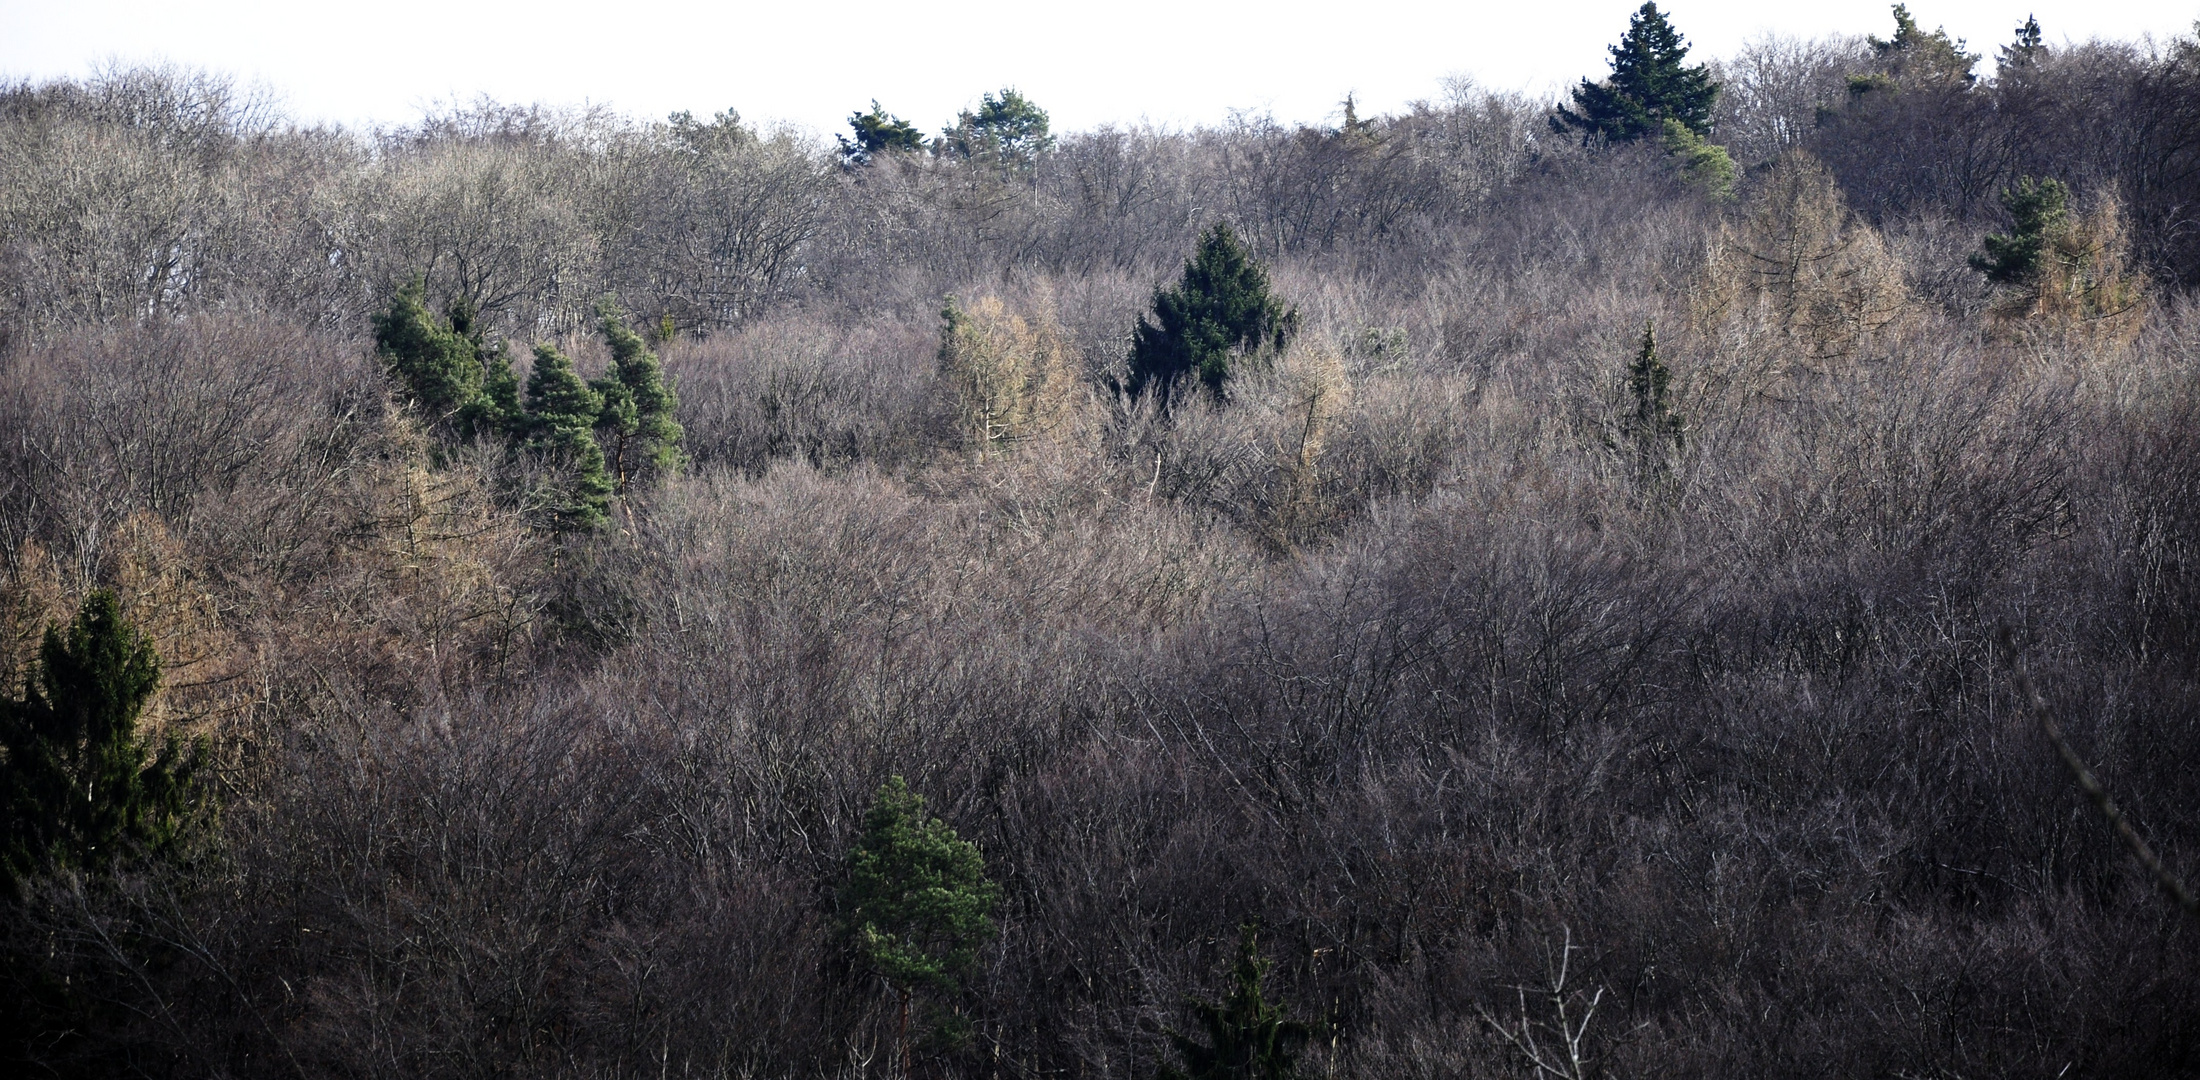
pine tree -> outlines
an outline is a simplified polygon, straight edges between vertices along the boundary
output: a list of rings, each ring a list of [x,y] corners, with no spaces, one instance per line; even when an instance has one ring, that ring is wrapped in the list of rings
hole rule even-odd
[[[377,353],[399,380],[410,403],[432,424],[465,441],[513,432],[519,415],[515,378],[506,360],[485,345],[473,303],[463,296],[453,299],[445,318],[439,318],[427,307],[424,280],[417,276],[399,289],[388,310],[374,317]]]
[[[2017,29],[2014,43],[2000,48],[1997,66],[1998,77],[2007,78],[2034,66],[2046,52],[2043,32],[2035,17],[2028,15],[2027,22]]]
[[[1263,983],[1272,963],[1259,955],[1256,923],[1242,924],[1229,993],[1219,1002],[1194,1000],[1189,1003],[1205,1036],[1205,1042],[1174,1030],[1166,1032],[1184,1067],[1180,1069],[1165,1065],[1158,1071],[1162,1080],[1285,1080],[1295,1074],[1297,1054],[1313,1033],[1312,1025],[1286,1019],[1282,1006],[1267,999]]]
[[[1560,106],[1555,123],[1619,143],[1664,134],[1666,120],[1676,121],[1696,136],[1708,136],[1718,89],[1706,66],[1684,66],[1688,48],[1654,3],[1646,3],[1631,17],[1629,29],[1618,45],[1610,47],[1612,75],[1602,83],[1584,81],[1573,92],[1574,109]]]
[[[1943,27],[1931,33],[1924,32],[1902,3],[1891,7],[1897,30],[1891,39],[1867,38],[1884,78],[1874,82],[1873,76],[1859,76],[1851,79],[1851,94],[1892,85],[1968,87],[1977,80],[1973,69],[1979,57],[1963,51],[1963,42],[1949,37]]]
[[[993,933],[992,917],[1000,889],[986,877],[982,855],[975,845],[959,838],[945,822],[925,814],[925,802],[897,774],[881,787],[864,819],[864,830],[850,856],[844,900],[847,933],[864,965],[899,991],[901,1007],[899,1042],[902,1048],[903,1074],[907,1076],[909,1053],[908,1025],[911,997],[918,988],[953,993],[965,973],[975,965],[977,947]]]
[[[885,113],[877,100],[872,99],[870,112],[851,114],[849,122],[854,138],[838,136],[841,154],[846,164],[856,166],[869,164],[878,154],[921,150],[924,143],[923,135],[916,126],[900,118]]]
[[[959,112],[956,124],[944,131],[935,146],[940,152],[1000,166],[1011,171],[1029,171],[1039,156],[1052,149],[1055,141],[1051,134],[1049,114],[1012,88],[1005,88],[997,95],[985,93],[979,110]]]
[[[608,297],[598,305],[599,328],[613,355],[610,370],[589,385],[603,400],[595,426],[608,441],[611,449],[607,462],[618,491],[624,492],[631,483],[678,469],[683,459],[678,446],[685,432],[674,418],[678,399],[664,378],[660,363],[642,338],[627,326],[623,313]]]
[[[2011,234],[1990,234],[1983,240],[1985,251],[1971,255],[1969,265],[1985,274],[1993,283],[2022,286],[2033,284],[2041,273],[2043,256],[2070,228],[2069,189],[2058,180],[2024,177],[2015,188],[2002,192],[2003,205],[2015,221]]]
[[[1195,374],[1215,398],[1220,401],[1235,362],[1284,348],[1297,329],[1297,313],[1270,294],[1267,273],[1250,255],[1227,224],[1217,223],[1204,234],[1175,288],[1155,290],[1150,318],[1143,317],[1134,329],[1126,391],[1134,396],[1151,387],[1165,408],[1184,377]]]
[[[156,748],[137,733],[137,720],[159,683],[161,664],[151,644],[123,618],[114,594],[100,589],[86,599],[66,633],[49,626],[42,644],[36,678],[27,680],[22,699],[0,702],[0,810],[0,881],[13,890],[25,877],[52,869],[99,867],[133,855],[158,854],[172,847],[202,799],[193,775],[196,754],[171,737]]]
[[[569,359],[551,345],[536,346],[534,369],[527,383],[527,448],[552,458],[569,473],[565,490],[548,493],[551,518],[559,528],[586,529],[601,525],[613,491],[600,446],[592,433],[604,410],[603,397],[580,378]]]

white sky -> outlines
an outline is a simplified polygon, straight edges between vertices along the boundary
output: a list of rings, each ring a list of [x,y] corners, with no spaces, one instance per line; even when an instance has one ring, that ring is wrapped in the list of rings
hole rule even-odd
[[[604,104],[637,116],[737,108],[746,119],[832,133],[875,96],[889,111],[934,131],[989,90],[1012,84],[1051,113],[1057,132],[1144,119],[1175,125],[1221,121],[1233,109],[1268,110],[1287,122],[1332,118],[1349,90],[1368,116],[1440,94],[1445,76],[1468,76],[1487,87],[1542,92],[1606,73],[1604,48],[1618,39],[1639,0],[1452,1],[1400,0],[1124,0],[1080,5],[963,0],[800,2],[641,0],[384,0],[324,5],[266,0],[0,0],[0,75],[14,79],[83,74],[102,61],[167,61],[222,72],[272,91],[293,118],[351,124],[411,122],[429,106],[489,95],[507,103]],[[2200,5],[2153,0],[1916,0],[1909,6],[1927,29],[1941,24],[1989,58],[2031,12],[2052,40],[2167,38],[2190,30]],[[1674,0],[1662,5],[1700,59],[1726,55],[1766,30],[1792,36],[1891,32],[1889,5],[1878,0],[1775,4],[1737,0]]]

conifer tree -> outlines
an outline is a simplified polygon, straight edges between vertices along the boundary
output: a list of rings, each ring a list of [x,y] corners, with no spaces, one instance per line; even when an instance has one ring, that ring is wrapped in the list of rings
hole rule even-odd
[[[1040,156],[1055,146],[1048,114],[1013,88],[1003,88],[998,95],[988,92],[976,112],[959,112],[956,124],[944,131],[935,146],[940,152],[1001,166],[1012,171],[1028,171]]]
[[[658,359],[641,336],[627,326],[623,313],[608,297],[598,305],[599,328],[612,353],[612,364],[604,375],[589,385],[603,400],[595,426],[609,443],[608,465],[617,489],[623,492],[631,483],[678,469],[683,458],[678,447],[684,431],[674,418],[678,400],[665,379]]]
[[[850,114],[849,125],[854,137],[837,136],[844,163],[857,166],[869,164],[878,154],[921,150],[924,143],[923,135],[916,126],[900,118],[885,113],[877,100],[872,99],[870,112]]]
[[[1891,39],[1880,39],[1874,36],[1867,39],[1884,78],[1875,82],[1871,75],[1851,78],[1852,95],[1888,85],[1967,87],[1977,81],[1973,69],[1980,57],[1963,51],[1964,42],[1950,37],[1944,27],[1925,33],[1903,3],[1891,7],[1897,30]]]
[[[1126,390],[1133,396],[1151,387],[1165,408],[1180,381],[1194,374],[1219,401],[1236,362],[1285,347],[1297,329],[1297,313],[1270,294],[1268,276],[1226,223],[1216,223],[1203,236],[1176,287],[1155,290],[1150,317],[1143,317],[1134,329]]]
[[[1624,425],[1640,457],[1647,465],[1662,462],[1666,448],[1676,451],[1683,446],[1686,425],[1671,404],[1670,370],[1658,354],[1653,324],[1646,323],[1637,353],[1627,369],[1627,384],[1633,408]]]
[[[1559,107],[1555,123],[1616,142],[1632,141],[1648,136],[1663,136],[1667,120],[1675,121],[1697,136],[1707,136],[1719,88],[1704,65],[1686,66],[1687,45],[1653,2],[1647,2],[1630,18],[1630,27],[1618,45],[1610,47],[1612,74],[1602,84],[1584,80],[1572,93],[1574,108]]]
[[[388,310],[373,317],[377,352],[402,385],[405,395],[430,423],[469,441],[484,435],[509,433],[518,419],[516,380],[507,362],[484,345],[473,304],[462,296],[451,302],[446,318],[439,318],[427,307],[424,280],[417,276],[399,289]]]
[[[566,489],[549,494],[551,517],[560,528],[587,529],[601,524],[613,490],[601,449],[592,432],[604,412],[604,398],[578,376],[569,358],[548,344],[536,346],[534,369],[527,383],[527,449],[550,456],[569,472]]]
[[[1165,1065],[1159,1071],[1160,1080],[1284,1080],[1295,1075],[1297,1054],[1313,1033],[1312,1025],[1286,1019],[1282,1006],[1267,999],[1263,981],[1272,964],[1258,953],[1256,923],[1242,924],[1229,992],[1220,1002],[1194,1000],[1189,1003],[1205,1036],[1205,1041],[1172,1030],[1166,1033],[1184,1065],[1181,1069]]]
[[[65,634],[56,626],[46,629],[35,678],[27,679],[22,698],[0,702],[0,878],[11,892],[27,876],[54,869],[99,867],[133,855],[157,854],[173,846],[200,799],[193,776],[195,756],[172,736],[156,747],[138,734],[137,721],[159,683],[161,664],[151,644],[123,618],[114,594],[100,589],[86,599]]]
[[[2058,180],[2024,177],[2015,188],[2002,192],[2002,203],[2015,221],[2010,234],[1990,234],[1983,240],[1984,251],[1970,256],[1970,264],[1994,283],[2021,286],[2033,284],[2041,274],[2043,257],[2071,227],[2068,188]]]
[[[844,903],[847,933],[862,962],[899,992],[903,1074],[907,1076],[909,1053],[908,1026],[912,994],[921,988],[953,993],[976,960],[978,946],[993,933],[992,918],[1000,888],[986,877],[983,858],[976,845],[959,838],[946,823],[925,813],[925,801],[897,775],[880,788],[864,819],[864,829],[850,856]]]
[[[2017,29],[2013,43],[2002,47],[1998,53],[1997,77],[2006,79],[2034,66],[2046,52],[2043,32],[2035,17],[2028,15],[2027,21]]]

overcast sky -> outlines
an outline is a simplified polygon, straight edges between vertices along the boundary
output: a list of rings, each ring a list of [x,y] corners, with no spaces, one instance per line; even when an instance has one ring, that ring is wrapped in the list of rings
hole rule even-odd
[[[942,0],[688,3],[677,0],[394,0],[332,5],[246,0],[0,0],[0,74],[11,80],[83,74],[102,62],[166,61],[223,72],[271,91],[295,118],[356,124],[411,122],[430,106],[488,95],[505,102],[598,103],[643,116],[737,108],[750,121],[785,122],[827,134],[871,100],[931,131],[989,90],[1011,84],[1052,113],[1057,131],[1144,120],[1176,125],[1221,121],[1234,109],[1269,111],[1287,122],[1333,118],[1345,93],[1356,93],[1364,116],[1439,96],[1446,76],[1466,76],[1489,88],[1545,92],[1606,71],[1604,47],[1617,40],[1638,0],[1457,1],[1117,0],[1069,5]],[[1910,6],[1925,27],[1942,25],[1988,57],[2033,12],[2051,40],[2167,38],[2189,31],[2200,5],[2141,0],[1918,0]],[[1700,58],[1722,56],[1767,31],[1796,37],[1891,32],[1888,5],[1875,0],[1768,3],[1743,0],[1674,0],[1664,8]]]

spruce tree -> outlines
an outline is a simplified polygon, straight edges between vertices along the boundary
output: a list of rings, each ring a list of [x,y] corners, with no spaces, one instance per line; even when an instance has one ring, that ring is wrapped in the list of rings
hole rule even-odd
[[[1556,124],[1619,143],[1665,134],[1665,121],[1674,120],[1698,137],[1710,134],[1711,118],[1719,89],[1705,66],[1686,66],[1687,45],[1653,2],[1646,3],[1630,18],[1630,27],[1617,46],[1610,47],[1612,74],[1602,84],[1583,81],[1572,93],[1574,108],[1559,107]]]
[[[1217,401],[1222,397],[1234,363],[1285,347],[1297,329],[1297,313],[1270,294],[1268,276],[1226,223],[1216,223],[1203,236],[1176,287],[1155,290],[1150,317],[1143,317],[1134,329],[1126,389],[1132,396],[1151,388],[1165,409],[1183,378],[1195,374]]]
[[[27,679],[22,698],[0,702],[0,856],[0,881],[12,891],[27,876],[56,869],[101,867],[130,856],[159,854],[173,846],[200,799],[192,771],[196,756],[171,736],[156,748],[136,731],[141,712],[159,684],[161,664],[151,644],[123,618],[114,594],[100,589],[86,599],[66,632],[49,626],[43,639],[35,677]]]
[[[588,529],[602,524],[613,489],[600,447],[592,432],[605,410],[602,396],[579,377],[569,359],[549,344],[536,346],[534,367],[527,384],[527,449],[550,457],[569,473],[563,490],[548,492],[550,517],[559,528]]]
[[[684,431],[674,418],[678,400],[662,374],[661,364],[641,336],[630,329],[617,305],[607,298],[598,305],[599,328],[612,353],[612,364],[603,376],[589,384],[602,400],[596,426],[610,446],[607,464],[618,490],[624,492],[631,483],[678,469],[683,459],[678,447]]]
[[[1232,968],[1230,990],[1220,1002],[1193,1000],[1189,1002],[1206,1040],[1170,1030],[1167,1034],[1184,1067],[1163,1066],[1158,1072],[1162,1080],[1286,1080],[1296,1074],[1296,1056],[1313,1033],[1312,1025],[1286,1019],[1282,1006],[1267,999],[1263,981],[1272,965],[1258,951],[1256,923],[1241,924],[1236,958]]]
[[[2015,222],[2010,234],[1990,234],[1983,240],[1984,251],[1971,255],[1969,263],[1995,284],[2026,286],[2036,283],[2043,268],[2043,257],[2049,253],[2057,240],[2070,231],[2069,189],[2058,180],[2024,177],[2015,188],[2002,191],[2002,203]]]
[[[978,946],[991,935],[1000,888],[986,877],[983,856],[975,845],[959,838],[946,823],[925,813],[925,801],[897,775],[881,787],[865,816],[863,831],[849,857],[848,876],[843,896],[847,934],[863,964],[899,992],[903,1073],[907,1076],[909,1011],[913,992],[923,988],[952,994],[975,963]]]

